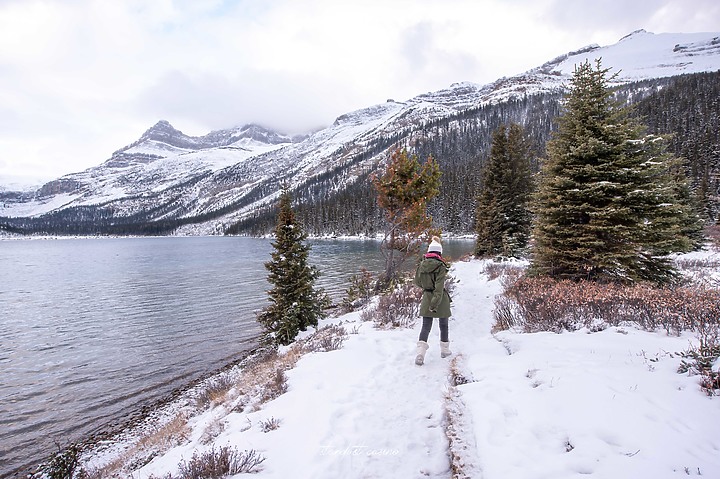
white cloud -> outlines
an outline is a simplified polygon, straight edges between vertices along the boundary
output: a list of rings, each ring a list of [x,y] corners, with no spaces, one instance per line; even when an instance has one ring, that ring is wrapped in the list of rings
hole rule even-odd
[[[624,1],[597,2],[574,0],[371,0],[363,2],[340,2],[333,0],[152,0],[0,0],[0,175],[19,174],[52,177],[100,164],[116,149],[131,142],[159,119],[165,119],[188,134],[199,135],[214,129],[255,122],[292,133],[331,123],[340,114],[391,99],[402,100],[461,81],[485,83],[530,69],[558,55],[591,43],[609,44],[638,27],[653,31],[711,31],[720,25],[720,7],[707,0]]]

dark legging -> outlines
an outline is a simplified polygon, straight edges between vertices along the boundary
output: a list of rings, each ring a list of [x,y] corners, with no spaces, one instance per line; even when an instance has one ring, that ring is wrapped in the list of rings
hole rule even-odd
[[[422,341],[427,342],[429,334],[431,330],[433,322],[433,317],[423,317],[423,323],[422,328],[420,332],[419,340]],[[440,342],[449,342],[448,335],[448,318],[439,318],[440,338]]]

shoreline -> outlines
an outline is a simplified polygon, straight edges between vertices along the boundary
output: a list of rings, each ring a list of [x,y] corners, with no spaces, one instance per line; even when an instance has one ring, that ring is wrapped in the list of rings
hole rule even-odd
[[[191,399],[192,394],[215,379],[236,368],[243,368],[255,361],[259,361],[266,354],[267,348],[259,344],[260,335],[247,340],[248,343],[253,342],[254,346],[239,353],[239,357],[220,367],[205,373],[187,383],[178,386],[161,398],[150,401],[145,404],[139,404],[120,418],[108,418],[106,423],[99,427],[99,431],[90,433],[80,439],[60,446],[58,451],[49,454],[38,463],[21,467],[15,470],[10,471],[8,478],[29,478],[42,477],[43,468],[49,463],[56,454],[66,454],[73,448],[77,448],[81,454],[88,452],[101,452],[103,448],[111,447],[123,443],[123,436],[132,435],[134,431],[139,431],[153,423]]]
[[[273,353],[273,349],[260,344],[261,334],[244,341],[248,343],[254,343],[252,347],[239,353],[239,357],[224,365],[207,372],[192,380],[175,388],[162,397],[143,404],[139,404],[122,417],[111,418],[95,432],[90,433],[79,439],[60,446],[58,450],[49,454],[38,463],[20,467],[9,472],[8,479],[26,478],[30,479],[43,478],[43,469],[55,455],[67,455],[74,448],[78,453],[79,457],[86,454],[97,455],[111,447],[121,447],[146,430],[151,429],[157,424],[162,422],[163,417],[172,416],[173,412],[193,401],[195,396],[224,375],[235,370],[241,371],[256,364],[262,363],[268,355]],[[334,303],[328,308],[328,312],[336,311],[341,305]]]
[[[61,240],[82,239],[86,240],[101,239],[175,238],[231,238],[236,237],[241,238],[272,239],[275,234],[259,235],[22,235],[14,233],[7,233],[0,230],[0,241],[29,240]],[[360,235],[331,235],[308,235],[307,240],[337,240],[360,241],[382,241],[384,236],[381,233],[374,236]],[[452,241],[459,240],[474,240],[476,235],[473,233],[456,234],[447,232],[441,236],[443,241],[448,240]]]

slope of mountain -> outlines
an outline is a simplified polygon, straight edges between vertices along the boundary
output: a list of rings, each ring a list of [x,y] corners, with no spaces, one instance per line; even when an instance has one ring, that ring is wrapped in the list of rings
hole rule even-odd
[[[135,142],[114,152],[112,157],[100,165],[78,173],[67,175],[45,184],[37,190],[31,201],[12,202],[5,197],[5,205],[0,214],[11,216],[38,216],[70,207],[107,204],[138,196],[151,196],[156,193],[203,176],[228,166],[240,164],[250,158],[292,143],[292,139],[255,125],[213,132],[201,137],[190,137],[175,129],[166,121],[160,121],[148,130]]]
[[[544,94],[559,94],[567,85],[576,64],[601,58],[603,66],[618,74],[614,81],[620,83],[720,70],[720,33],[672,34],[653,34],[640,29],[606,48],[592,45],[556,58],[530,71],[485,85],[464,82],[401,102],[391,101],[342,115],[331,126],[302,138],[290,138],[255,125],[213,132],[201,137],[190,137],[175,129],[167,121],[160,121],[133,143],[117,151],[101,165],[47,183],[32,195],[12,195],[5,193],[0,196],[0,216],[8,217],[5,222],[19,231],[43,231],[59,233],[119,233],[130,232],[190,234],[219,234],[238,221],[251,217],[274,202],[280,183],[286,182],[300,193],[319,178],[332,184],[327,194],[343,190],[375,168],[387,155],[388,150],[400,143],[411,146],[420,135],[427,135],[426,126],[484,107]]]

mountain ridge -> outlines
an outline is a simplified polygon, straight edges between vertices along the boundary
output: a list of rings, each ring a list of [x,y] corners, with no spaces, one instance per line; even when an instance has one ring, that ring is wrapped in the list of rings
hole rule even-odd
[[[161,119],[134,142],[119,149],[104,163],[80,172],[64,176],[44,185],[28,200],[28,195],[16,200],[4,195],[0,216],[22,218],[37,218],[64,215],[63,210],[92,208],[100,216],[110,215],[122,222],[134,217],[141,224],[174,221],[176,234],[220,234],[230,225],[253,215],[274,202],[279,182],[285,181],[293,188],[302,188],[314,179],[340,172],[331,191],[340,191],[377,166],[387,156],[387,150],[401,140],[409,144],[417,141],[426,133],[419,133],[427,125],[503,102],[519,101],[538,94],[558,94],[565,90],[575,64],[601,57],[604,66],[618,72],[617,83],[676,76],[680,74],[720,70],[720,33],[658,34],[637,30],[610,46],[589,45],[557,57],[540,66],[511,77],[504,77],[485,85],[468,82],[458,82],[438,91],[421,94],[401,102],[392,100],[339,115],[331,125],[308,135],[293,138],[253,124],[208,133],[198,137],[188,136]]]

